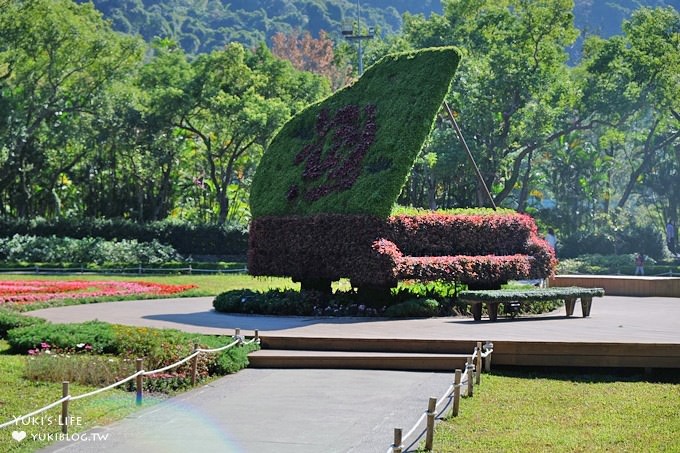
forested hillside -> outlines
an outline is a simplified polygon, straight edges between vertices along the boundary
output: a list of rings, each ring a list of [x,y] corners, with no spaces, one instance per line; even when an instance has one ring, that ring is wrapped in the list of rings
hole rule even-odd
[[[95,7],[112,21],[114,29],[127,33],[140,34],[147,42],[157,36],[176,39],[188,53],[201,53],[223,46],[231,41],[237,41],[252,47],[269,40],[277,31],[286,33],[296,29],[308,31],[316,37],[321,29],[338,35],[343,18],[356,17],[356,1],[346,0],[195,0],[94,0]],[[398,31],[401,25],[401,16],[404,12],[425,13],[441,10],[440,0],[421,0],[417,1],[401,0],[365,0],[360,2],[362,21],[377,27],[382,33],[389,34]]]
[[[127,33],[140,34],[147,42],[156,37],[169,37],[179,42],[187,53],[201,53],[226,44],[231,41],[237,41],[252,47],[263,41],[270,43],[273,35],[278,32],[287,33],[296,29],[308,31],[314,36],[318,36],[319,31],[324,30],[336,39],[340,39],[340,30],[343,19],[355,19],[357,11],[357,2],[352,0],[115,0],[90,0],[112,22],[114,29]],[[680,0],[576,0],[574,12],[576,25],[584,35],[597,34],[606,37],[620,33],[622,20],[628,17],[636,9],[642,6],[656,7],[669,5],[680,9]],[[442,14],[442,0],[360,0],[362,22],[375,27],[384,35],[395,33],[401,28],[403,13],[430,15],[432,13]],[[580,54],[580,39],[571,53]]]

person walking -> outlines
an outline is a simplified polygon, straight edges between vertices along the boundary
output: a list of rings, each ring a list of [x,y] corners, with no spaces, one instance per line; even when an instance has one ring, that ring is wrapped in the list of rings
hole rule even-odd
[[[675,255],[676,251],[675,242],[676,244],[676,235],[675,226],[672,220],[669,219],[666,225],[667,246],[671,253]]]
[[[642,253],[638,253],[635,258],[635,276],[639,275],[643,276],[644,274],[644,256]]]
[[[548,244],[553,250],[556,255],[556,247],[557,241],[554,230],[551,228],[549,228],[546,236],[545,239]]]

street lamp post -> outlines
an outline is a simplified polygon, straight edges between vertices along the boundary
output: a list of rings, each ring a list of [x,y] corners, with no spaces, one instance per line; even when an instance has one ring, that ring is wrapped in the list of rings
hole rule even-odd
[[[363,40],[369,40],[373,38],[375,34],[375,31],[373,27],[368,27],[368,34],[362,34],[360,14],[360,5],[359,0],[357,0],[357,4],[356,35],[354,29],[354,25],[351,21],[343,23],[342,34],[349,42],[356,41],[358,46],[358,74],[360,77],[363,73],[363,46],[362,44]]]

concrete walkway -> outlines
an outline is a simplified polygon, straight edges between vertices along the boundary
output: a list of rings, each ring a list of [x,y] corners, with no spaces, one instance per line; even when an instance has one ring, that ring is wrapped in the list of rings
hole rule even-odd
[[[285,370],[247,369],[136,413],[124,420],[92,431],[109,437],[105,440],[57,443],[44,452],[184,452],[199,448],[201,452],[288,453],[325,453],[329,452],[382,453],[391,445],[394,428],[410,429],[426,408],[428,397],[441,397],[452,381],[452,374],[409,372],[346,370]],[[475,322],[468,318],[438,318],[415,320],[392,320],[361,318],[348,319],[225,315],[212,311],[212,298],[186,298],[119,302],[51,308],[30,313],[57,322],[79,322],[96,319],[121,324],[179,329],[191,332],[230,335],[239,327],[248,336],[257,328],[262,336],[305,336],[312,337],[501,340],[665,343],[680,344],[680,298],[661,298],[604,297],[595,298],[590,318],[565,318],[563,310],[550,314],[509,320]]]
[[[564,308],[545,315],[520,317],[514,320],[501,318],[494,324],[485,319],[478,323],[469,318],[450,317],[408,320],[393,320],[373,318],[323,318],[229,315],[215,312],[212,307],[212,297],[184,298],[116,302],[60,307],[34,311],[31,315],[45,318],[56,323],[82,322],[97,319],[103,321],[128,325],[179,329],[189,332],[232,335],[235,328],[240,328],[248,336],[257,328],[261,335],[280,336],[359,338],[391,338],[514,341],[532,341],[680,343],[680,298],[606,296],[594,299],[590,318],[582,318],[578,301],[573,317],[566,318]]]
[[[184,453],[193,451],[223,453],[332,453],[336,452],[383,453],[392,444],[394,428],[402,428],[406,434],[426,408],[429,396],[440,397],[450,384],[452,375],[437,373],[417,373],[386,371],[341,370],[286,370],[246,369],[138,412],[121,421],[89,431],[90,442],[76,441],[58,443],[41,451],[72,453],[107,452]]]

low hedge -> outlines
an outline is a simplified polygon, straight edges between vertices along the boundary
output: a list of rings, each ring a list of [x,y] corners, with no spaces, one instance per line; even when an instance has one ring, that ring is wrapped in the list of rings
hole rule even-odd
[[[88,237],[80,239],[52,236],[46,237],[20,235],[16,234],[8,238],[0,238],[0,261],[7,262],[56,263],[66,262],[73,263],[90,263],[98,265],[110,263],[137,264],[137,263],[158,265],[170,261],[177,261],[181,258],[171,246],[161,244],[155,239],[150,242],[139,242],[135,239],[110,240]]]
[[[70,354],[81,354],[86,351],[97,354],[111,354],[127,360],[143,357],[145,369],[150,370],[160,368],[174,363],[191,354],[195,343],[204,348],[215,348],[230,343],[231,339],[227,337],[194,334],[172,329],[158,329],[117,325],[96,321],[77,324],[53,324],[46,322],[9,329],[7,333],[7,340],[13,352],[40,355],[47,353],[66,357]],[[199,377],[203,378],[212,375],[222,375],[235,372],[248,366],[248,353],[260,347],[254,343],[241,347],[235,347],[217,354],[204,354],[200,356]],[[187,387],[190,382],[189,375],[191,364],[188,363],[162,374],[145,380],[146,390],[167,391]]]
[[[123,219],[59,219],[55,220],[35,219],[15,219],[0,217],[0,237],[10,237],[16,234],[49,237],[49,236],[66,237],[80,239],[89,237],[110,240],[136,240],[140,242],[150,242],[154,240],[171,246],[181,254],[223,255],[244,256],[247,250],[247,232],[238,227],[224,226],[213,224],[193,224],[188,222],[170,221],[161,221],[145,223],[139,223]]]
[[[6,338],[8,331],[19,327],[23,327],[47,323],[44,319],[22,315],[15,310],[0,308],[0,338]]]
[[[228,291],[217,296],[212,303],[216,311],[226,313],[276,315],[319,316],[336,317],[340,316],[363,317],[383,316],[390,317],[427,317],[452,314],[451,299],[443,296],[441,303],[428,295],[433,297],[436,293],[434,289],[412,288],[402,287],[398,290],[394,290],[389,300],[384,301],[386,306],[373,306],[361,295],[352,291],[338,291],[331,295],[325,295],[317,291],[272,290],[261,292],[244,289]],[[417,293],[422,290],[422,296]]]
[[[52,348],[66,349],[74,348],[79,344],[89,344],[95,353],[119,353],[116,342],[116,338],[111,324],[98,321],[91,321],[78,324],[60,324],[44,323],[25,326],[12,329],[7,332],[7,340],[14,352],[25,354],[30,350],[39,349],[44,342]]]
[[[433,299],[411,299],[386,308],[384,316],[392,318],[423,318],[439,316],[440,306],[439,302]]]
[[[213,300],[213,306],[217,312],[251,314],[280,315],[296,315],[301,316],[313,314],[316,307],[320,302],[318,294],[311,292],[302,293],[292,290],[272,290],[265,292],[254,291],[246,289],[228,291],[220,294]]]
[[[459,293],[459,299],[463,301],[467,300],[474,301],[497,302],[524,301],[540,301],[560,299],[571,297],[578,298],[584,296],[599,297],[604,296],[604,289],[600,288],[560,287],[555,287],[551,288],[547,288],[524,290],[493,290],[463,291]]]

